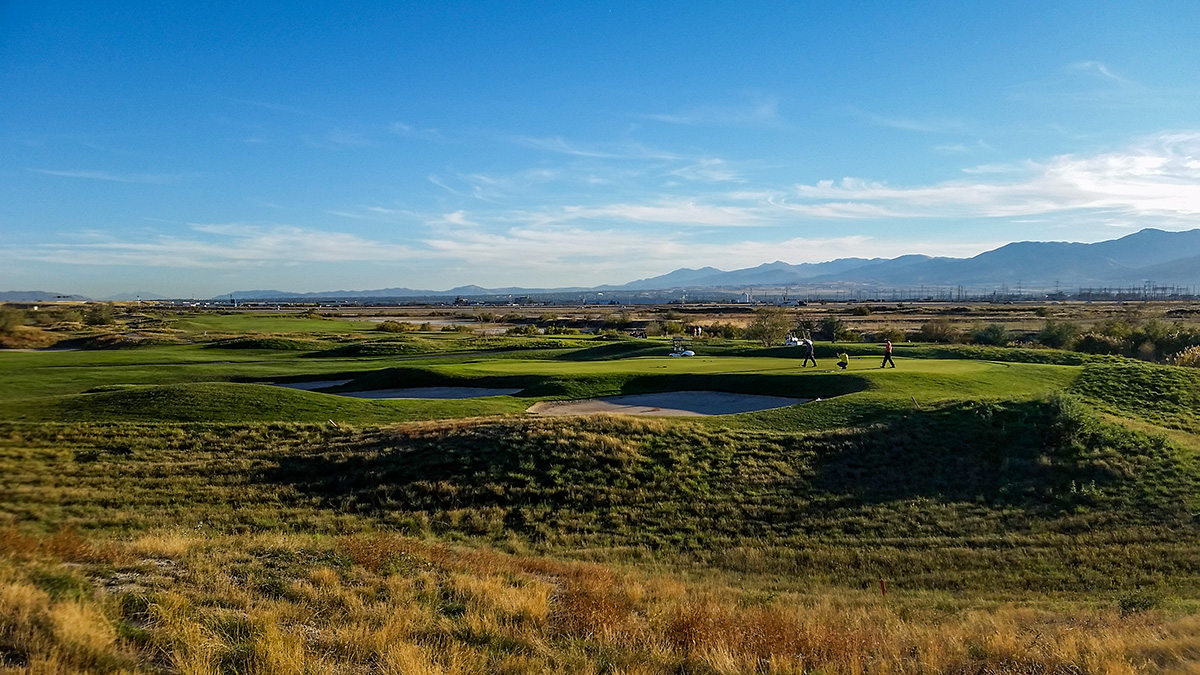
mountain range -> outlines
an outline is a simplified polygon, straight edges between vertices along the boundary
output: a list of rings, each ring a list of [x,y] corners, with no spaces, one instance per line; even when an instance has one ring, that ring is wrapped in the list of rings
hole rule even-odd
[[[1021,286],[1027,289],[1049,289],[1057,287],[1140,287],[1148,282],[1158,286],[1194,286],[1200,284],[1200,229],[1179,232],[1145,229],[1122,238],[1090,244],[1058,242],[1015,242],[970,258],[954,258],[908,255],[890,259],[845,258],[828,262],[791,265],[779,261],[741,270],[723,271],[708,267],[697,270],[685,269],[611,288],[633,290],[676,288],[849,285],[868,287],[930,285],[982,287]]]
[[[1121,238],[1096,243],[1040,242],[1014,242],[970,258],[933,257],[922,255],[906,255],[895,258],[842,258],[826,262],[793,264],[777,261],[750,268],[726,271],[711,267],[677,269],[666,274],[617,285],[542,289],[517,287],[491,288],[464,286],[442,291],[394,288],[365,291],[336,291],[300,294],[277,291],[242,291],[232,294],[237,298],[431,297],[587,292],[621,292],[718,289],[737,290],[771,287],[830,287],[841,286],[874,289],[901,286],[963,286],[978,291],[1006,286],[1028,290],[1141,287],[1145,285],[1187,287],[1200,286],[1200,229],[1179,232],[1145,229]]]
[[[977,292],[1006,287],[1034,290],[1102,288],[1182,287],[1195,294],[1200,287],[1200,229],[1177,232],[1146,229],[1120,238],[1096,243],[1040,242],[1014,242],[969,258],[932,257],[923,255],[906,255],[895,258],[843,258],[825,262],[793,264],[777,261],[750,268],[726,271],[711,267],[683,268],[661,275],[621,284],[590,287],[536,288],[515,287],[487,288],[471,285],[439,291],[401,287],[353,291],[344,290],[301,293],[273,290],[234,291],[217,298],[318,300],[338,298],[423,298],[586,293],[632,293],[656,291],[744,290],[788,287],[878,289],[925,286],[963,287]],[[84,298],[37,291],[0,291],[0,301],[37,301]],[[142,300],[160,297],[143,291]]]

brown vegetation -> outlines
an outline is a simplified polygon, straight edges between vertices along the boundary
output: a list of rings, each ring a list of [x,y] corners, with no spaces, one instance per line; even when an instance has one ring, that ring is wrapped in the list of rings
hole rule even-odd
[[[213,537],[175,532],[91,543],[67,532],[39,539],[7,527],[0,534],[0,673],[156,672],[187,673],[995,673],[1192,673],[1200,650],[1200,619],[1139,606],[1105,609],[1079,604],[1035,607],[935,596],[859,591],[763,594],[713,578],[694,581],[585,564],[460,548],[392,535],[356,535],[337,538],[276,534]]]

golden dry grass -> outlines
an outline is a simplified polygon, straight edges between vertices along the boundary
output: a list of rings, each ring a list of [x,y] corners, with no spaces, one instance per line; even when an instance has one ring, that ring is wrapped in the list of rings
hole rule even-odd
[[[919,596],[882,598],[863,590],[781,595],[765,600],[731,584],[507,554],[487,549],[463,549],[393,535],[330,537],[279,534],[211,537],[176,532],[124,541],[89,542],[69,532],[47,537],[25,536],[8,527],[0,535],[0,673],[432,673],[817,673],[838,674],[877,673],[1195,673],[1200,662],[1200,616],[1179,609],[1121,612],[1113,604],[1005,602],[965,598],[946,608]]]

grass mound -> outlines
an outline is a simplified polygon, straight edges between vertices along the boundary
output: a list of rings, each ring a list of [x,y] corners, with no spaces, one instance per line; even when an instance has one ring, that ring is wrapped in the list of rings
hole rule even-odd
[[[526,420],[479,424],[443,423],[402,430],[374,441],[366,453],[349,447],[340,452],[282,459],[260,479],[295,486],[327,503],[414,531],[505,538],[514,534],[548,548],[626,547],[686,553],[720,566],[760,565],[852,584],[865,566],[920,586],[951,589],[987,584],[1011,588],[1080,589],[1149,582],[1168,571],[1200,583],[1195,544],[1196,469],[1162,441],[1097,422],[1068,399],[1003,405],[963,405],[904,416],[860,430],[801,435],[728,430],[613,417],[572,421]],[[1136,541],[1144,549],[1111,556],[1111,546],[1127,546]],[[760,552],[756,564],[738,557],[749,548]],[[1068,558],[1050,552],[1064,545],[1072,551]]]
[[[327,532],[379,527],[447,538],[468,537],[556,552],[587,551],[602,558],[645,557],[852,587],[883,575],[910,589],[1080,591],[1169,588],[1175,593],[1200,594],[1199,468],[1163,440],[1102,423],[1069,398],[996,404],[960,404],[890,416],[866,427],[805,434],[723,428],[621,417],[464,420],[361,430],[326,425],[0,424],[0,510],[36,522],[123,531],[199,523],[226,533],[279,529]],[[86,396],[129,407],[132,397],[157,397],[158,405],[174,409],[192,404],[178,392],[140,388]],[[324,400],[394,412],[387,403],[280,390],[280,403],[296,407]],[[235,396],[246,384],[201,393]],[[324,422],[330,408],[310,410]]]
[[[55,347],[66,349],[93,350],[113,350],[147,348],[178,344],[182,343],[182,339],[175,333],[137,332],[128,333],[108,333],[68,339],[57,342]]]
[[[205,345],[211,349],[243,349],[289,351],[311,351],[321,349],[326,346],[323,342],[316,340],[281,337],[241,337],[216,341]]]
[[[1072,390],[1110,410],[1129,416],[1148,419],[1164,426],[1200,432],[1200,370],[1170,366],[1160,366],[1133,361],[1119,363],[1088,365],[1073,385]]]
[[[403,338],[399,339],[378,340],[348,344],[321,351],[310,355],[314,357],[372,357],[422,355],[442,351],[444,347],[419,338]]]
[[[192,383],[167,385],[122,385],[98,387],[85,394],[50,398],[41,403],[31,418],[67,421],[122,421],[232,423],[255,422],[324,422],[328,420],[352,420],[357,423],[383,423],[422,419],[493,414],[518,410],[524,404],[468,400],[454,401],[406,401],[403,406],[387,401],[363,400],[257,384],[219,383]]]

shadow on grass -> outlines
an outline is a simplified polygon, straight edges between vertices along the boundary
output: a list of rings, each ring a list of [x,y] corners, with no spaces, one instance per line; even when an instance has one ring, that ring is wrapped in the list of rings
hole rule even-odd
[[[980,535],[976,518],[995,534],[1012,522],[1020,529],[1086,527],[1160,525],[1196,527],[1186,507],[1197,486],[1195,471],[1181,463],[1168,446],[1132,432],[1097,425],[1067,404],[1041,401],[998,405],[962,404],[931,411],[898,414],[866,428],[813,434],[785,434],[605,417],[570,420],[515,420],[448,424],[399,431],[348,452],[284,457],[262,473],[259,480],[290,485],[334,508],[386,517],[417,513],[443,522],[442,530],[498,536],[506,530],[536,538],[688,548],[751,537],[779,540],[875,532],[877,536],[907,536],[901,520],[910,519],[911,531],[951,536]],[[935,504],[932,511],[913,504]]]

